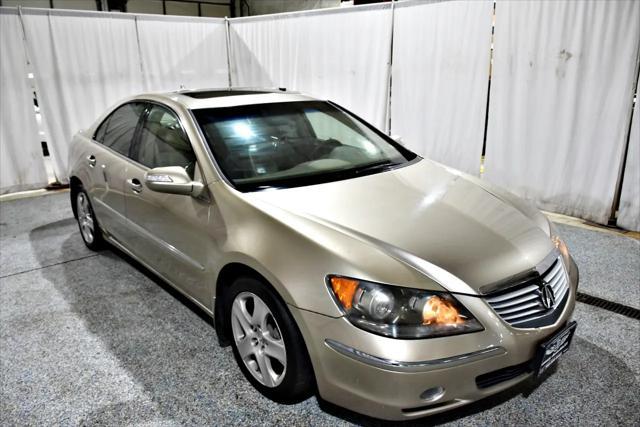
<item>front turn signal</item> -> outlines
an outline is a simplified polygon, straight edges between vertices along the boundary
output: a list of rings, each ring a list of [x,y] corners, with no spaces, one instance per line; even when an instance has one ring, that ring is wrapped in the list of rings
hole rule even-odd
[[[331,287],[334,293],[343,307],[348,310],[352,308],[353,302],[353,298],[359,283],[357,280],[336,276],[330,278]]]

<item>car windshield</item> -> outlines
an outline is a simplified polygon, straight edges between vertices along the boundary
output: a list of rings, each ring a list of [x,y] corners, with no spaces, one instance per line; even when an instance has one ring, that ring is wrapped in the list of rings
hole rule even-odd
[[[304,101],[250,105],[237,107],[193,110],[194,115],[201,128],[218,164],[227,178],[242,192],[271,187],[287,188],[351,178],[356,176],[376,173],[403,165],[418,157],[366,123],[327,102],[315,101]]]

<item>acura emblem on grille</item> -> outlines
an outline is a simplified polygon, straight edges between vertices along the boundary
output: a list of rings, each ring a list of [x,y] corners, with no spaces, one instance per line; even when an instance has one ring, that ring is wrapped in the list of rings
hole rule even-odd
[[[553,289],[546,281],[542,281],[540,288],[540,299],[543,306],[548,309],[552,308],[555,304],[555,297]]]

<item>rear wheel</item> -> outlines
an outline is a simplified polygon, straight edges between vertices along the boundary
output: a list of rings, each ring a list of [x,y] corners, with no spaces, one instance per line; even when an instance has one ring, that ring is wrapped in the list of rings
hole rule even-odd
[[[277,402],[288,403],[298,402],[310,396],[313,391],[314,378],[305,344],[295,322],[284,305],[268,286],[256,279],[247,277],[237,279],[229,290],[227,300],[230,304],[227,314],[231,330],[233,352],[239,366],[245,376],[257,390],[267,397]]]
[[[84,242],[87,247],[92,250],[98,250],[102,248],[104,242],[103,237],[87,194],[82,188],[76,195],[76,205],[77,219],[81,235]]]

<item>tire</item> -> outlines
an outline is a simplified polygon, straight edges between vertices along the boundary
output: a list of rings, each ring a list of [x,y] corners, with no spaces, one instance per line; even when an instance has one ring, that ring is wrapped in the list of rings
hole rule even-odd
[[[256,278],[242,277],[235,280],[225,296],[226,313],[233,352],[237,363],[247,380],[267,398],[280,403],[297,403],[311,396],[315,388],[315,379],[305,344],[298,328],[285,305],[269,286]],[[265,307],[269,313],[264,313]],[[262,372],[266,370],[267,376]]]
[[[81,236],[86,246],[93,251],[98,251],[104,247],[104,242],[103,235],[94,212],[89,198],[84,189],[80,189],[75,196],[75,203],[77,215],[77,220]]]

